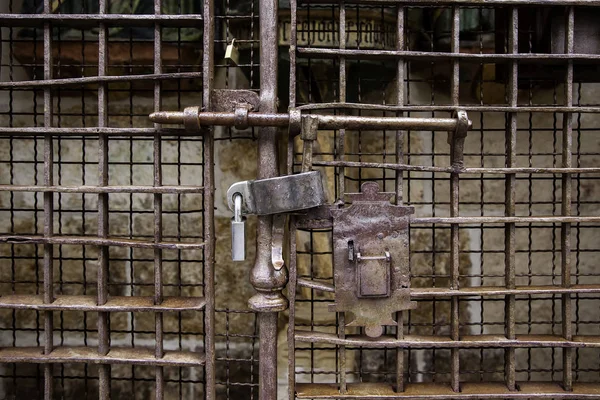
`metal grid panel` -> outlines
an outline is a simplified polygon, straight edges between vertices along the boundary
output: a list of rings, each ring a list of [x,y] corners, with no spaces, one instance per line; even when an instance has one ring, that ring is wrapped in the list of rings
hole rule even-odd
[[[154,1],[149,10],[141,10],[132,2],[118,14],[113,1],[75,3],[80,10],[62,10],[61,2],[45,1],[30,2],[39,13],[23,14],[20,1],[11,1],[2,6],[3,81],[0,86],[7,104],[2,110],[2,219],[6,222],[1,235],[2,277],[2,393],[19,398],[87,397],[184,398],[195,395],[214,399],[214,245],[212,135],[182,136],[184,131],[161,129],[149,123],[147,115],[165,104],[189,105],[203,103],[202,93],[210,90],[210,81],[201,79],[207,70],[212,75],[212,44],[204,46],[212,37],[212,3],[184,10],[178,2]],[[204,25],[202,14],[210,17]]]
[[[595,66],[597,54],[575,54],[574,45],[577,16],[594,9],[573,7],[577,5],[598,6],[597,2],[553,2],[548,10],[564,15],[564,52],[540,54],[532,45],[533,23],[530,5],[550,6],[549,2],[521,1],[509,2],[383,1],[291,1],[291,61],[290,104],[311,111],[388,116],[445,116],[459,107],[468,111],[475,124],[466,141],[464,170],[451,169],[452,153],[441,133],[421,131],[369,131],[333,130],[323,134],[316,149],[313,165],[320,166],[328,181],[331,201],[344,199],[346,193],[356,193],[364,181],[377,181],[382,190],[395,193],[397,203],[414,205],[417,211],[411,223],[411,297],[419,303],[417,309],[397,315],[401,329],[389,328],[381,339],[367,338],[360,329],[344,327],[344,314],[330,314],[326,307],[334,298],[331,228],[302,222],[292,228],[292,257],[290,265],[290,327],[288,331],[290,398],[405,398],[520,397],[577,398],[599,396],[597,310],[600,305],[597,268],[593,267],[598,245],[581,235],[598,233],[597,199],[585,196],[585,184],[597,183],[596,101],[585,94],[596,86],[581,77],[583,59]],[[470,39],[461,33],[464,12],[495,13],[496,27],[478,27]],[[410,23],[413,17],[422,12],[446,16],[448,22],[443,32]],[[531,67],[558,70],[558,78],[530,74]],[[290,172],[300,169],[302,153],[295,150]],[[430,40],[425,48],[419,37],[443,36],[447,41]],[[482,71],[494,64],[496,77],[485,77]],[[327,18],[334,23],[318,28]],[[391,23],[396,35],[387,34]],[[464,92],[470,86],[475,96]]]
[[[445,117],[460,106],[475,120],[462,169],[452,168],[455,156],[439,132],[333,129],[321,133],[313,163],[327,178],[332,203],[373,179],[401,203],[416,205],[418,213],[412,221],[411,288],[419,309],[397,315],[402,329],[388,329],[383,340],[365,339],[358,330],[344,327],[344,314],[327,316],[326,304],[331,302],[331,233],[327,227],[293,226],[289,322],[290,397],[316,398],[477,397],[481,395],[503,398],[541,394],[554,398],[598,397],[598,274],[594,265],[598,216],[593,190],[598,170],[593,138],[598,108],[584,79],[576,78],[579,66],[597,64],[597,54],[574,54],[575,23],[579,5],[596,6],[596,1],[559,1],[551,4],[566,14],[564,52],[540,54],[532,50],[532,27],[522,26],[530,5],[549,5],[547,1],[473,3],[469,2],[378,1],[290,2],[290,104],[307,112],[385,116]],[[5,179],[0,187],[9,228],[5,232],[2,259],[9,272],[1,281],[9,295],[0,298],[9,322],[1,328],[12,335],[0,358],[8,366],[1,375],[7,392],[23,397],[101,395],[176,397],[194,396],[244,398],[257,396],[274,396],[274,363],[277,314],[267,311],[258,317],[264,330],[258,336],[255,312],[225,308],[214,310],[213,265],[215,259],[213,145],[259,140],[259,178],[275,173],[275,129],[204,129],[201,137],[148,124],[148,112],[200,104],[209,111],[212,87],[239,88],[239,76],[244,74],[250,89],[266,88],[267,109],[252,118],[273,122],[276,52],[263,51],[274,47],[274,8],[224,3],[222,10],[207,1],[200,12],[184,10],[179,2],[156,0],[151,14],[111,13],[113,4],[101,0],[98,10],[83,9],[60,15],[51,12],[55,2],[44,1],[42,14],[19,14],[12,2],[0,17],[9,61],[1,66],[8,79],[0,84],[8,100],[3,128]],[[473,40],[460,37],[463,10],[504,13],[502,25],[478,29]],[[450,24],[440,32],[429,26],[414,31],[410,16],[425,9],[449,16]],[[236,66],[213,55],[234,38],[250,55]],[[531,76],[529,66],[552,65],[562,74],[561,79]],[[497,65],[496,78],[464,75],[471,66]],[[262,70],[258,58],[257,11],[270,22],[263,33]],[[290,142],[287,172],[296,172],[304,160]],[[466,102],[460,90],[468,82],[479,92],[479,102]],[[440,35],[446,39],[423,48],[415,38]],[[189,56],[202,47],[202,72]],[[539,84],[549,86],[550,100],[532,89]],[[29,27],[33,40],[18,37],[19,27]],[[257,378],[257,350],[260,337],[262,374]],[[491,33],[502,46],[491,50],[486,45]],[[150,39],[139,40],[137,29],[150,28]],[[28,62],[14,63],[26,50],[35,56]],[[81,155],[68,154],[73,143],[81,144]],[[203,32],[203,39],[186,37],[190,29]],[[67,54],[80,52],[82,63],[74,63]],[[288,117],[280,113],[277,124],[288,125]],[[279,94],[283,110],[288,96]],[[68,27],[74,38],[56,27]],[[526,101],[519,100],[525,82]],[[287,77],[283,61],[279,77]],[[259,227],[258,234],[267,237],[270,233]],[[551,267],[538,268],[541,258]],[[27,363],[44,364],[31,370]]]

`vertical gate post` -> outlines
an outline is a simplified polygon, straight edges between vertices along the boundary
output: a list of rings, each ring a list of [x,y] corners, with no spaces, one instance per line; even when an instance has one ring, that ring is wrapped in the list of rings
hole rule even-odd
[[[275,400],[277,396],[277,313],[286,309],[289,302],[281,292],[287,281],[287,269],[276,270],[273,266],[271,260],[272,232],[273,216],[257,216],[257,244],[255,264],[251,272],[250,281],[258,293],[249,300],[249,307],[259,313],[258,317],[260,346],[259,353],[259,400]],[[260,40],[260,113],[273,113],[277,111],[278,36],[277,24],[278,4],[277,0],[259,0]],[[257,176],[259,180],[278,176],[277,143],[277,127],[261,127],[259,132]]]
[[[206,400],[216,400],[215,345],[215,291],[214,287],[215,281],[214,271],[215,261],[215,248],[216,242],[214,220],[214,197],[215,193],[214,170],[214,127],[209,127],[203,138],[203,158],[204,162],[203,173],[203,181],[204,191],[203,195],[204,221],[204,240],[206,244],[204,251],[204,268],[205,284],[204,295],[207,300],[205,314],[205,352],[206,362],[205,373],[206,383],[205,396]],[[214,84],[214,48],[215,28],[214,17],[215,9],[213,0],[204,0],[203,7],[203,94],[202,103],[205,109],[212,110],[211,98]]]

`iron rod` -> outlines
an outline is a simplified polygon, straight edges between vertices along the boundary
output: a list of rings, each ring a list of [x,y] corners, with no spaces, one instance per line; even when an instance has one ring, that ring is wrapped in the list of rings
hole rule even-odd
[[[450,6],[454,5],[461,6],[478,6],[482,7],[499,6],[530,6],[534,5],[545,6],[600,6],[600,0],[347,0],[347,4],[376,5],[393,5],[418,6]],[[300,4],[304,5],[311,4],[335,4],[336,0],[300,0]]]
[[[25,138],[30,135],[35,136],[45,135],[76,136],[97,136],[102,135],[116,137],[126,137],[137,136],[150,137],[154,136],[157,130],[153,128],[112,128],[106,127],[102,128],[98,127],[90,128],[80,127],[68,128],[22,127],[0,127],[0,135],[5,136],[22,136]],[[197,133],[191,133],[181,129],[168,129],[162,128],[157,131],[164,136],[188,136],[197,135]]]
[[[450,287],[454,289],[459,289],[460,248],[459,225],[454,224],[450,227],[451,243],[450,255],[451,263],[451,272]],[[460,200],[459,193],[459,173],[452,171],[450,177],[450,211],[451,217],[459,217],[459,204]],[[460,52],[460,8],[455,5],[452,8],[451,50],[452,54],[456,54]],[[460,105],[459,93],[460,81],[459,62],[457,58],[452,59],[451,95],[452,105],[456,107]],[[460,392],[460,373],[459,350],[454,347],[451,351],[451,385],[454,392]],[[459,312],[459,297],[452,297],[451,302],[451,336],[453,340],[459,340],[459,331],[460,327]],[[455,160],[454,140],[451,145],[451,164],[463,163],[463,160]]]
[[[295,392],[296,380],[295,373],[296,361],[295,352],[296,348],[295,337],[295,328],[296,294],[299,283],[297,276],[297,230],[295,221],[292,221],[290,225],[290,252],[289,271],[288,294],[290,304],[287,336],[288,352],[288,395],[291,400],[295,397]]]
[[[108,301],[109,246],[100,246],[98,256],[98,275],[97,279],[98,291],[98,304],[103,305]],[[104,135],[99,135],[98,144],[98,186],[107,186],[109,182],[108,154],[109,150],[109,139]],[[100,21],[98,35],[98,76],[106,76],[108,64],[108,29],[104,23]],[[107,239],[109,231],[109,198],[108,193],[98,193],[98,238]],[[105,312],[98,312],[98,353],[103,356],[107,355],[110,349],[109,314]],[[98,128],[104,128],[108,126],[108,88],[105,82],[100,82],[98,88]],[[111,365],[104,364],[99,366],[99,399],[106,400],[111,399]],[[99,0],[99,15],[104,15],[108,13],[108,7],[107,0]]]
[[[203,199],[203,234],[206,245],[204,252],[204,295],[207,300],[206,311],[204,317],[205,344],[204,349],[207,364],[204,370],[205,376],[205,391],[207,400],[216,400],[215,341],[215,292],[214,285],[215,249],[216,243],[214,213],[215,204],[214,199],[215,188],[214,173],[214,128],[209,128],[204,136],[203,150],[203,173],[202,184],[205,189]],[[202,101],[206,110],[212,110],[211,96],[214,85],[214,61],[215,25],[214,19],[215,15],[215,2],[211,0],[204,0],[203,5],[203,53],[202,57],[203,85]]]
[[[505,226],[505,284],[508,289],[515,289],[515,272],[516,226],[514,222],[507,222]],[[517,114],[513,112],[507,114],[506,140],[506,165],[509,169],[516,165]],[[515,327],[516,300],[514,295],[506,295],[505,300],[505,332],[507,339],[511,340],[515,339],[516,332]],[[507,52],[514,54],[518,53],[518,11],[517,7],[512,7],[509,12]],[[507,174],[505,180],[505,215],[510,218],[515,216],[516,186],[516,174]],[[514,349],[510,348],[505,351],[505,368],[504,372],[507,386],[510,391],[516,390],[516,358]],[[513,107],[517,105],[518,97],[518,66],[515,60],[510,63],[507,89],[508,95],[508,103]]]
[[[365,384],[357,383],[349,384],[349,392],[342,396],[333,385],[318,383],[306,383],[298,384],[298,392],[295,398],[302,399],[368,399],[389,400],[393,399],[402,400],[426,400],[435,399],[439,400],[472,399],[527,399],[531,398],[542,399],[597,399],[600,386],[596,383],[581,383],[574,385],[574,392],[566,392],[557,384],[553,382],[526,382],[518,382],[520,390],[511,392],[502,387],[502,383],[492,382],[464,382],[461,394],[453,391],[451,385],[443,383],[437,383],[433,385],[429,382],[412,382],[407,384],[406,393],[400,393],[394,392],[392,385],[385,383],[373,383]]]
[[[503,113],[508,112],[531,113],[548,113],[565,112],[588,113],[600,113],[600,107],[582,105],[569,107],[558,105],[519,105],[515,106],[505,105],[475,105],[463,104],[458,107],[451,105],[446,105],[442,104],[438,105],[413,105],[409,104],[399,105],[364,104],[360,103],[344,102],[334,102],[332,103],[315,103],[298,106],[297,109],[301,111],[334,109],[351,110],[358,110],[395,111],[425,111],[430,112],[435,111],[444,112],[442,111],[451,112],[459,110],[478,112],[496,112]]]
[[[40,192],[63,193],[81,193],[85,194],[114,193],[151,193],[174,194],[193,194],[202,193],[204,189],[202,186],[162,186],[158,187],[152,186],[137,186],[133,185],[129,186],[124,185],[96,186],[58,186],[14,185],[0,185],[0,192]]]
[[[457,129],[458,121],[453,118],[428,118],[380,117],[358,116],[328,115],[317,115],[320,129],[370,129],[374,130],[383,129],[400,129],[453,131]],[[273,127],[289,127],[289,114],[263,111],[261,106],[261,113],[253,112],[248,114],[248,126],[255,126],[273,129]],[[230,112],[199,112],[198,117],[201,126],[234,126],[236,122],[235,114]],[[184,112],[158,112],[150,115],[150,119],[156,123],[169,124],[183,124]],[[269,132],[259,133],[259,138]]]
[[[302,343],[317,343],[337,345],[343,344],[347,346],[374,348],[415,348],[419,349],[434,348],[485,348],[485,347],[510,349],[531,347],[536,348],[600,348],[600,336],[594,335],[574,335],[572,340],[566,340],[560,335],[516,335],[514,339],[509,339],[504,335],[485,334],[481,335],[465,335],[458,341],[453,340],[450,336],[434,335],[405,335],[403,339],[399,340],[390,335],[379,336],[376,340],[367,336],[357,335],[347,335],[345,339],[339,338],[337,334],[312,331],[305,331],[297,330],[295,340]]]
[[[582,284],[578,285],[572,285],[568,288],[556,285],[534,286],[517,286],[513,289],[509,289],[501,286],[482,286],[466,287],[457,289],[447,288],[412,288],[410,291],[411,298],[418,299],[426,299],[440,297],[470,297],[515,295],[528,296],[532,295],[557,294],[585,294],[600,293],[600,285],[592,284]],[[296,284],[299,286],[330,293],[334,293],[334,286],[331,284],[303,278],[298,278]]]
[[[159,81],[185,79],[193,79],[202,77],[202,73],[198,72],[183,72],[181,73],[172,73],[168,74],[158,73],[138,75],[113,75],[115,76],[106,75],[72,78],[53,79],[33,81],[26,80],[20,81],[6,81],[0,82],[0,88],[18,88],[59,87],[77,85],[123,82],[140,81]]]
[[[181,242],[157,242],[133,239],[110,237],[106,235],[100,236],[70,236],[66,235],[47,237],[36,235],[0,235],[0,243],[25,244],[41,244],[50,245],[54,244],[63,245],[89,245],[105,247],[110,246],[138,248],[154,249],[156,248],[178,250],[187,250],[200,249],[205,247],[205,243]],[[107,194],[102,192],[100,195]]]
[[[206,364],[203,356],[195,352],[177,351],[167,351],[162,359],[158,360],[155,358],[154,349],[141,347],[131,348],[112,348],[105,354],[98,353],[97,348],[86,347],[56,346],[51,354],[43,354],[43,349],[36,347],[17,347],[0,349],[0,363],[35,363],[49,365],[60,363],[76,363],[99,364],[99,368],[113,364],[178,366],[200,366]]]
[[[44,23],[50,22],[56,26],[65,26],[83,28],[99,27],[99,25],[124,27],[124,25],[133,26],[152,26],[157,23],[163,26],[173,26],[177,27],[186,26],[197,26],[198,21],[202,21],[203,17],[201,14],[164,15],[144,14],[122,14],[112,13],[104,15],[100,12],[97,14],[59,13],[41,14],[8,14],[4,13],[0,14],[0,22],[2,26],[33,27],[43,26]]]
[[[256,254],[255,263],[250,275],[250,281],[257,292],[249,301],[249,307],[258,313],[258,324],[260,342],[259,357],[259,400],[275,400],[277,396],[277,312],[287,309],[287,300],[281,292],[287,281],[287,271],[285,267],[276,271],[271,262],[272,230],[273,216],[257,216],[256,245]],[[260,114],[252,113],[260,119],[266,117],[267,121],[271,120],[277,111],[278,44],[278,0],[259,0],[260,41]],[[278,176],[278,160],[277,127],[270,123],[259,128],[258,148],[257,179],[263,179]],[[287,121],[287,114],[283,114],[282,122]]]
[[[37,295],[5,295],[0,297],[0,308],[19,309],[25,309],[45,311],[70,311],[109,312],[177,312],[187,310],[198,311],[204,309],[205,301],[204,297],[165,297],[163,302],[159,305],[154,304],[154,298],[145,296],[110,296],[107,302],[98,306],[96,296],[74,295],[57,295],[52,303],[44,303],[43,296]]]
[[[347,393],[347,378],[346,374],[347,364],[347,356],[346,347],[342,345],[339,348],[339,389],[342,394]],[[346,13],[347,13],[345,0],[340,0],[339,9],[339,18],[338,22],[339,30],[339,49],[345,49],[347,40],[346,19]],[[346,102],[347,98],[347,67],[346,58],[342,56],[339,60],[339,91],[338,102]],[[343,201],[346,189],[346,167],[341,163],[338,167],[338,199]],[[346,158],[346,129],[342,128],[337,131],[338,137],[337,143],[338,147],[339,160],[343,162]],[[337,313],[338,319],[338,335],[344,340],[346,333],[345,325],[346,323],[346,316],[344,312]]]
[[[333,58],[343,56],[350,59],[393,59],[401,57],[408,60],[427,60],[431,61],[452,60],[461,60],[475,62],[494,62],[498,63],[502,62],[511,63],[517,60],[524,64],[530,63],[535,64],[548,64],[550,63],[565,64],[570,61],[581,62],[597,62],[600,58],[600,54],[579,54],[575,53],[571,55],[546,53],[511,53],[507,54],[499,53],[462,53],[440,52],[405,51],[385,50],[357,49],[335,49],[310,47],[312,48],[298,48],[297,53],[299,57],[318,58]]]
[[[160,305],[163,300],[163,276],[162,249],[154,247],[154,301],[156,305]],[[162,145],[160,133],[155,133],[153,141],[153,183],[156,188],[162,186]],[[153,193],[153,200],[154,226],[154,242],[159,244],[162,240],[162,193]],[[154,74],[158,75],[162,74],[162,31],[161,26],[157,21],[154,25]],[[163,313],[155,313],[155,356],[158,360],[164,356],[163,339]],[[155,396],[156,400],[164,400],[164,370],[162,366],[155,367]],[[157,79],[154,83],[154,112],[160,111],[162,104],[161,81]],[[154,0],[154,15],[158,16],[162,14],[161,9],[162,0]]]
[[[407,64],[405,58],[399,58],[397,63],[396,96],[396,105],[403,106],[406,102],[405,84]],[[405,39],[405,8],[398,5],[397,13],[396,36],[397,34],[396,51],[404,51],[406,46]],[[401,349],[396,349],[396,392],[404,392],[404,378],[405,368],[404,361],[405,351]],[[396,164],[404,164],[404,141],[406,134],[406,130],[397,130],[395,147],[396,151]],[[396,197],[395,201],[397,205],[402,205],[404,201],[403,174],[403,170],[396,170],[395,177],[395,187]],[[404,328],[403,324],[404,316],[402,311],[396,313],[397,328],[396,333],[396,339],[401,340],[404,336]],[[400,111],[396,113],[396,117],[403,117],[404,113]]]
[[[46,304],[51,303],[54,299],[53,270],[54,258],[53,254],[54,248],[52,244],[46,243],[43,248],[43,272],[44,300]],[[44,59],[44,79],[52,79],[53,71],[52,34],[52,25],[47,21],[43,27]],[[49,186],[53,185],[54,148],[53,137],[49,134],[44,134],[44,185]],[[44,193],[43,197],[44,213],[44,238],[48,239],[53,236],[54,216],[54,197],[52,193]],[[44,355],[50,354],[54,348],[53,338],[54,332],[52,311],[45,311],[44,316]],[[53,124],[53,94],[50,88],[44,88],[44,128],[50,128]],[[54,386],[52,365],[44,365],[44,399],[49,400],[53,398]],[[50,0],[44,0],[43,7],[43,12],[47,15],[51,14]]]
[[[567,288],[571,287],[571,224],[567,222],[561,225],[561,282],[563,287]],[[564,113],[563,118],[562,147],[562,167],[568,168],[572,167],[573,113]],[[562,333],[566,340],[572,340],[572,300],[570,294],[564,293],[561,300],[562,324]],[[575,23],[575,10],[572,6],[566,10],[565,23],[565,43],[564,52],[568,55],[573,53],[574,49]],[[562,177],[562,191],[561,212],[562,216],[570,216],[572,203],[572,176],[566,172]],[[563,349],[563,386],[566,391],[571,391],[573,387],[573,349]],[[565,75],[565,106],[573,107],[573,61],[569,61]]]

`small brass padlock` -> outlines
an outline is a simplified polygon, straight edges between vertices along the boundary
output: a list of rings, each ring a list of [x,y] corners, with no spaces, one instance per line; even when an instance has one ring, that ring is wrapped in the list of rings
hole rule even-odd
[[[237,46],[235,43],[235,39],[233,39],[231,43],[227,45],[225,54],[225,58],[226,60],[230,60],[235,66],[239,65],[239,51]]]

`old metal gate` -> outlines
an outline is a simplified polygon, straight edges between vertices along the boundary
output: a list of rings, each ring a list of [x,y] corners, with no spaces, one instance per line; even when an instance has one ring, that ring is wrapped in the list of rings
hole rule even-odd
[[[0,6],[1,52],[0,200],[0,398],[94,398],[319,399],[600,398],[600,106],[596,96],[600,59],[599,1],[593,0],[203,0],[6,0]]]

